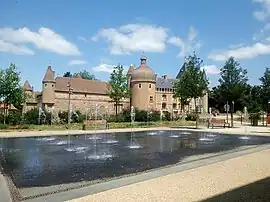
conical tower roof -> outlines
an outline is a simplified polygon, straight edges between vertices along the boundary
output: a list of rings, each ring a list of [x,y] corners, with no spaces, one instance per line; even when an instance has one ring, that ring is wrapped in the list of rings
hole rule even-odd
[[[131,75],[133,73],[134,69],[134,68],[133,64],[131,64],[128,70],[127,75]]]
[[[80,73],[79,73],[77,74],[76,74],[75,78],[79,78],[82,79],[82,77]]]
[[[28,80],[26,80],[24,84],[24,90],[27,91],[32,91],[32,88]]]
[[[47,70],[43,79],[43,82],[55,82],[54,76],[55,78],[55,72],[53,71],[52,70],[51,66],[48,66]]]

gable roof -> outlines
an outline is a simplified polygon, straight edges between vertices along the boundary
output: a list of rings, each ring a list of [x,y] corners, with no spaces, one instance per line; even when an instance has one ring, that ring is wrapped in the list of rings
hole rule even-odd
[[[67,86],[70,81],[70,85],[73,90],[74,93],[82,93],[103,94],[103,95],[107,94],[107,92],[109,84],[106,82],[99,81],[95,80],[90,80],[79,78],[59,77],[58,76],[55,80],[56,82],[55,91],[57,91],[68,92],[68,88]]]

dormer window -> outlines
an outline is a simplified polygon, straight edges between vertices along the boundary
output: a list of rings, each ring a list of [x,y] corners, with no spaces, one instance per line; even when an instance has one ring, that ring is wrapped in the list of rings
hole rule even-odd
[[[151,88],[151,84],[149,84],[149,88]]]
[[[138,87],[141,88],[141,84],[140,83]]]
[[[45,84],[45,87],[47,87],[47,84]]]

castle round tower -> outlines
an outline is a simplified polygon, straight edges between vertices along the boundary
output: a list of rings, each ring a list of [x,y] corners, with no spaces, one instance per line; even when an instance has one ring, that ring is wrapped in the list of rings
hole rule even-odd
[[[54,106],[55,101],[55,86],[56,82],[54,76],[55,78],[55,73],[56,72],[52,71],[51,66],[49,66],[46,72],[42,82],[43,83],[42,88],[42,101],[43,105],[45,108]]]
[[[155,110],[156,106],[155,107],[156,99],[156,76],[151,68],[147,66],[146,61],[147,60],[146,56],[142,56],[141,59],[141,65],[132,71],[130,83],[132,94],[131,104],[136,108],[143,110]]]

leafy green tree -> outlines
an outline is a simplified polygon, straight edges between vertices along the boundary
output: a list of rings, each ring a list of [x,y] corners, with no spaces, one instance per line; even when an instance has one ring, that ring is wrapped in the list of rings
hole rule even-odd
[[[77,73],[72,74],[74,75],[72,76],[75,77],[78,75],[76,74],[80,74],[83,79],[92,80],[97,80],[94,74],[91,73],[85,70]]]
[[[63,75],[63,77],[75,77],[79,74],[83,79],[92,80],[97,80],[94,74],[91,73],[85,70],[83,71],[72,74],[69,70],[69,72],[65,72]]]
[[[260,78],[261,84],[262,93],[261,94],[262,104],[263,110],[266,110],[264,111],[269,112],[269,108],[270,94],[270,68],[266,68],[264,73],[263,77]]]
[[[193,98],[196,99],[205,95],[206,91],[208,91],[208,85],[209,83],[206,77],[204,70],[201,70],[201,68],[203,61],[199,58],[196,55],[194,51],[193,55],[191,55],[187,57],[183,67],[182,67],[184,70],[181,75],[174,84],[174,97],[179,97],[181,101],[187,103],[187,101]],[[196,101],[195,103],[195,108],[197,111]]]
[[[72,75],[70,71],[69,72],[65,72],[63,76],[64,77],[72,77]]]
[[[20,84],[21,79],[20,78],[20,72],[18,72],[16,67],[15,64],[10,64],[9,68],[0,70],[0,100],[4,103],[5,107],[4,112],[4,122],[5,124],[5,119],[8,113],[8,106],[12,105],[17,108],[22,109],[23,104],[25,101],[25,97],[26,97],[23,89],[21,85]]]
[[[116,67],[114,67],[114,69],[110,76],[109,84],[108,89],[107,95],[110,97],[112,103],[113,102],[115,105],[115,111],[116,117],[118,114],[118,106],[122,103],[123,99],[128,98],[130,97],[131,93],[131,92],[128,85],[128,79],[126,75],[122,72],[124,71],[123,66],[119,65]]]
[[[230,57],[225,63],[225,64],[221,69],[221,74],[220,72],[221,77],[219,80],[219,84],[217,87],[219,98],[219,99],[223,101],[224,105],[228,100],[229,106],[230,104],[231,120],[231,127],[233,127],[233,111],[234,103],[237,102],[243,102],[248,87],[247,83],[248,79],[247,74],[247,70],[246,70],[241,67],[239,62],[237,61],[232,57]]]

